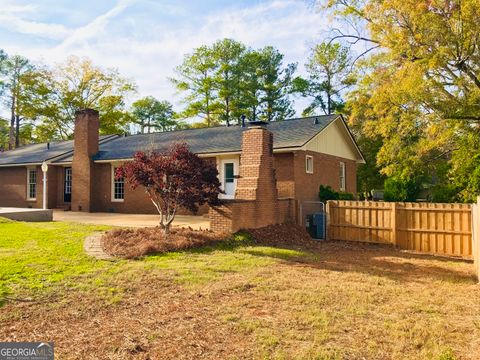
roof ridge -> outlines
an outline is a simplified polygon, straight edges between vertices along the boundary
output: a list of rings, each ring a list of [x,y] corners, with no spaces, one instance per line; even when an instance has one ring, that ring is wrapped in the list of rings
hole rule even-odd
[[[126,137],[144,136],[160,134],[167,133],[177,133],[189,131],[217,129],[234,128],[243,127],[239,124],[232,125],[221,125],[208,127],[190,128],[177,130],[167,131],[154,132],[150,133],[140,133],[128,135]],[[317,118],[324,118],[336,116],[335,117],[341,116],[341,114],[324,114],[322,115],[315,115],[303,117],[298,117],[280,120],[268,122],[268,124],[275,123],[287,122],[291,121],[306,120]],[[248,127],[248,122],[247,125]]]

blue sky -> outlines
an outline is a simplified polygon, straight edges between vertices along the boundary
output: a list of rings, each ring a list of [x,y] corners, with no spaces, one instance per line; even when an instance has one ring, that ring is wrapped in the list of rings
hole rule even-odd
[[[233,38],[255,48],[273,44],[285,54],[285,61],[299,63],[299,74],[304,72],[303,65],[312,45],[326,37],[329,24],[324,15],[320,14],[310,7],[307,0],[222,1],[218,0],[195,1],[107,0],[87,0],[65,1],[42,0],[36,1],[0,0],[0,47],[10,54],[19,53],[36,62],[51,64],[63,61],[68,55],[87,56],[100,66],[117,68],[121,74],[134,80],[138,86],[138,94],[132,96],[131,101],[140,96],[152,95],[160,99],[166,99],[178,106],[180,98],[168,80],[173,74],[174,67],[181,63],[183,56],[197,46],[208,44],[225,37]],[[299,114],[306,102],[297,99],[296,108]]]

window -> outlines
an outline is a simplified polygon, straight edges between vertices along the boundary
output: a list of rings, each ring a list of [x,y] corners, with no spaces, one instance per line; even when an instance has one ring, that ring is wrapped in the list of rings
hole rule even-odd
[[[118,166],[112,166],[112,201],[115,202],[123,202],[124,200],[124,195],[125,189],[124,178],[116,178],[115,175],[118,168]]]
[[[36,200],[36,169],[34,168],[28,168],[27,171],[27,199],[30,200]]]
[[[66,167],[68,168],[65,168],[64,190],[65,194],[71,194],[72,190],[72,168],[70,167]]]
[[[306,173],[313,174],[313,156],[307,155],[306,156]]]
[[[344,162],[340,162],[340,189],[341,191],[345,191],[346,187],[346,165]]]

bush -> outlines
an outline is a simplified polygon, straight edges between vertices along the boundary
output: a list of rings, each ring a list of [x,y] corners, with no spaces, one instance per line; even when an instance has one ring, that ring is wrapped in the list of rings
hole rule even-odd
[[[319,197],[320,201],[325,202],[329,200],[338,200],[339,196],[339,193],[334,190],[331,186],[327,185],[328,186],[320,185],[319,192]]]
[[[340,200],[355,200],[355,198],[354,194],[346,192],[340,192],[338,198]]]
[[[431,189],[431,200],[432,202],[443,203],[452,203],[458,201],[457,196],[458,192],[455,186],[453,185],[448,184],[442,185],[439,184],[434,186]]]
[[[390,178],[385,180],[384,187],[384,201],[396,201],[405,202],[403,201],[411,202],[416,200],[420,190],[418,183],[415,181],[410,179],[406,180],[395,178]]]
[[[354,194],[346,192],[338,192],[334,190],[331,186],[327,185],[328,186],[320,185],[319,192],[319,198],[321,202],[326,202],[329,200],[354,200],[355,198]]]

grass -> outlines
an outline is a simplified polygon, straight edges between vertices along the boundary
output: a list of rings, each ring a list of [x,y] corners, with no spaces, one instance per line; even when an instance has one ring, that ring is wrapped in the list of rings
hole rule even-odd
[[[144,358],[295,359],[475,359],[480,352],[480,292],[472,273],[472,265],[466,262],[402,253],[385,247],[323,242],[316,251],[255,246],[243,235],[220,245],[188,251],[158,255],[132,261],[99,261],[85,256],[82,247],[83,239],[92,232],[108,229],[104,227],[67,223],[36,223],[0,222],[0,296],[4,303],[0,310],[0,339],[32,340],[32,333],[40,341],[54,341],[60,358],[101,358],[124,359]]]

